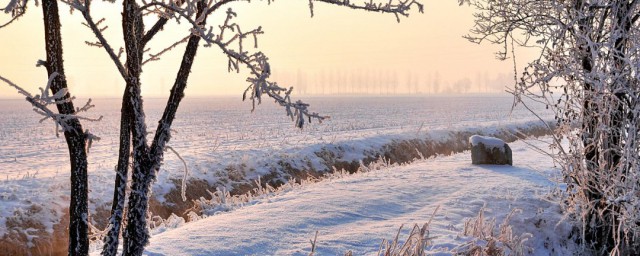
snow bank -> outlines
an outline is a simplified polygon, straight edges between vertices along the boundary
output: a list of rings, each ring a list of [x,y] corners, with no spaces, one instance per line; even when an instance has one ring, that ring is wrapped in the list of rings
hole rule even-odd
[[[209,197],[209,192],[222,188],[234,195],[242,194],[255,188],[255,180],[261,179],[263,183],[277,187],[294,179],[298,181],[310,177],[318,177],[335,169],[343,169],[349,172],[355,172],[362,166],[382,158],[391,163],[407,163],[439,155],[448,155],[468,150],[468,137],[474,134],[481,134],[500,138],[506,141],[511,141],[529,136],[547,135],[549,131],[546,123],[538,122],[523,122],[501,126],[471,127],[450,130],[427,130],[419,132],[377,136],[304,146],[294,146],[275,150],[271,149],[263,150],[254,149],[231,152],[224,159],[214,159],[198,163],[191,162],[190,171],[191,185],[187,186],[187,202],[182,200],[179,187],[177,186],[182,163],[168,163],[158,175],[158,181],[154,186],[154,200],[161,202],[155,206],[170,208],[170,210],[161,212],[152,208],[153,212],[166,218],[172,213],[186,213],[193,206],[192,201],[204,197]]]
[[[311,248],[310,241],[318,230],[316,255],[341,255],[350,250],[356,255],[371,255],[377,253],[382,239],[393,240],[400,226],[410,227],[415,223],[421,225],[428,221],[436,208],[440,208],[431,221],[428,234],[432,243],[427,249],[430,254],[449,255],[465,246],[482,246],[488,243],[477,237],[464,236],[465,221],[479,215],[485,218],[482,223],[488,224],[493,217],[498,224],[509,218],[503,230],[495,229],[497,233],[507,231],[515,237],[528,238],[521,241],[528,253],[536,255],[572,255],[576,246],[570,241],[571,225],[562,221],[563,217],[559,205],[549,198],[549,192],[556,188],[560,173],[548,156],[539,154],[523,142],[512,143],[515,155],[521,155],[520,166],[475,166],[468,163],[469,152],[422,161],[409,165],[391,167],[380,170],[325,180],[283,193],[277,193],[246,206],[229,212],[221,212],[203,219],[154,235],[147,250],[146,255],[308,255]],[[529,141],[541,149],[547,145],[539,141]],[[399,234],[401,238],[408,236],[409,229],[405,228]]]
[[[183,173],[182,162],[167,155],[165,164],[158,174],[158,180],[153,186],[153,193],[150,209],[154,214],[166,219],[174,213],[188,220],[187,210],[194,206],[193,200],[197,200],[202,197],[210,198],[209,191],[223,189],[233,194],[242,194],[256,187],[255,180],[261,179],[266,184],[276,187],[288,182],[293,179],[299,180],[331,172],[334,168],[355,172],[360,166],[383,158],[390,163],[406,163],[439,155],[448,155],[468,149],[468,137],[474,134],[479,134],[498,137],[510,141],[529,135],[541,135],[547,133],[546,125],[539,122],[521,122],[507,125],[492,125],[484,127],[470,127],[454,129],[424,130],[394,134],[369,135],[365,137],[322,140],[322,143],[298,145],[294,142],[280,143],[274,146],[226,150],[220,153],[214,151],[202,152],[196,158],[183,155],[189,166],[190,176],[186,190],[187,201],[183,201],[180,191],[180,180]],[[34,227],[42,232],[38,233],[44,246],[50,244],[51,228],[58,223],[65,223],[64,205],[68,205],[68,176],[58,175],[53,176],[35,177],[26,181],[8,178],[0,187],[5,197],[0,196],[4,208],[0,213],[0,222],[5,223],[13,216],[18,209],[28,209],[33,205],[41,205],[46,216],[33,221],[39,224]],[[89,179],[90,191],[91,220],[98,228],[103,228],[108,216],[113,188],[112,181],[112,172],[97,172],[90,175]],[[10,227],[4,224],[0,226],[0,236],[4,240],[13,229],[20,229],[24,227],[19,225]],[[17,192],[32,191],[36,191],[28,194],[28,198],[11,196]],[[93,165],[93,168],[104,168],[113,170],[111,166]],[[5,190],[14,187],[11,191]]]

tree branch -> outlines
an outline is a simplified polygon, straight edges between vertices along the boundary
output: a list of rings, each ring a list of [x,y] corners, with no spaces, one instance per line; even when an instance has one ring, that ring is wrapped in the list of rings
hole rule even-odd
[[[380,3],[376,3],[371,0],[369,2],[365,2],[364,5],[359,5],[351,3],[349,0],[310,0],[310,4],[309,7],[311,11],[311,15],[313,18],[313,1],[347,7],[358,10],[363,10],[373,12],[387,13],[394,14],[398,22],[400,22],[400,15],[407,17],[409,16],[409,11],[413,5],[416,5],[420,13],[424,13],[424,6],[419,2],[415,0],[404,0],[406,1],[398,0],[396,4],[391,0],[387,3],[384,4]]]
[[[63,1],[68,4],[73,8],[79,10],[82,14],[88,26],[97,38],[100,44],[105,50],[115,65],[121,75],[123,79],[127,77],[127,73],[124,66],[113,49],[105,38],[102,32],[104,30],[97,27],[99,26],[92,19],[90,12],[90,8],[91,0],[86,0],[83,6],[78,5],[80,3]]]

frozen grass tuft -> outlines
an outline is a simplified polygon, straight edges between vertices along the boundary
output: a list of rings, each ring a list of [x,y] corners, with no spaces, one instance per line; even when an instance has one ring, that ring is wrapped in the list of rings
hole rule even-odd
[[[384,256],[425,256],[425,248],[430,245],[430,236],[429,227],[433,218],[439,209],[439,205],[434,211],[429,220],[421,227],[417,224],[415,224],[408,237],[403,243],[398,241],[403,226],[400,227],[393,241],[390,242],[383,239],[377,255]]]
[[[255,180],[255,188],[243,194],[236,195],[232,195],[226,188],[222,187],[217,188],[215,192],[207,191],[212,198],[208,199],[202,197],[197,200],[194,200],[194,207],[187,212],[187,216],[189,216],[189,221],[200,219],[200,215],[207,216],[213,215],[219,212],[224,212],[239,208],[256,201],[273,195],[279,193],[302,187],[307,184],[317,182],[318,179],[313,177],[309,177],[299,181],[292,179],[278,187],[274,187],[267,183],[262,183],[261,179]]]
[[[401,225],[393,240],[389,240],[383,239],[376,255],[381,256],[425,256],[425,248],[431,244],[432,239],[430,236],[429,228],[434,217],[440,207],[439,205],[432,214],[428,222],[420,226],[416,223],[405,241],[400,241],[399,239],[404,225]],[[308,256],[315,256],[317,246],[318,230],[316,232],[313,240],[310,240],[311,246],[311,251]],[[350,250],[343,255],[346,256],[352,256],[355,254]]]
[[[461,255],[484,256],[482,255],[493,256],[509,255],[516,256],[529,255],[534,251],[524,244],[533,235],[526,233],[519,235],[515,235],[509,222],[513,215],[521,211],[513,208],[500,225],[496,228],[496,218],[485,218],[485,209],[484,205],[480,210],[477,216],[466,221],[464,225],[464,231],[460,234],[470,240],[452,250],[453,254]]]
[[[491,256],[518,256],[531,255],[534,250],[525,244],[532,235],[528,233],[517,235],[513,233],[512,227],[509,223],[514,214],[518,213],[521,211],[513,208],[498,227],[496,227],[496,218],[487,218],[485,215],[486,207],[483,206],[479,211],[477,216],[467,220],[464,224],[464,228],[460,235],[462,236],[463,243],[447,251],[440,251],[445,255]],[[415,223],[407,238],[403,241],[399,239],[404,225],[401,225],[393,240],[389,240],[383,239],[376,256],[421,256],[432,255],[425,250],[434,245],[432,243],[433,238],[429,229],[433,219],[440,207],[438,205],[427,222],[421,226]],[[318,232],[316,232],[314,239],[310,240],[311,246],[311,251],[308,256],[315,256],[317,245]],[[355,255],[352,251],[348,251],[343,255],[348,256]]]

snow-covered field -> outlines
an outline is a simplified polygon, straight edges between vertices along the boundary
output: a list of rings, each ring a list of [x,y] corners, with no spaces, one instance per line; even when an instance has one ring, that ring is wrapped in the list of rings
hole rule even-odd
[[[251,114],[250,104],[235,98],[187,98],[178,112],[170,145],[187,161],[190,179],[206,180],[210,185],[232,188],[238,179],[249,181],[283,167],[277,161],[281,160],[295,167],[325,168],[326,164],[317,153],[326,150],[339,155],[343,161],[357,160],[396,140],[419,139],[446,142],[450,131],[477,131],[491,133],[507,127],[511,129],[529,126],[535,118],[523,108],[516,108],[509,116],[512,98],[505,96],[458,96],[454,97],[356,98],[322,97],[307,99],[314,111],[332,117],[326,123],[309,125],[303,130],[295,129],[282,109],[266,101]],[[0,169],[2,176],[0,180],[0,237],[10,233],[36,240],[43,230],[50,234],[64,214],[68,205],[69,185],[67,150],[63,138],[55,138],[54,125],[49,120],[39,124],[39,116],[33,112],[23,100],[0,100]],[[89,158],[90,211],[95,215],[98,207],[109,208],[113,189],[114,169],[117,160],[119,104],[117,99],[94,99],[96,108],[88,114],[93,117],[104,116],[103,120],[95,123],[83,122],[84,127],[102,139],[91,147]],[[173,180],[183,178],[183,165],[175,155],[167,153],[163,167],[153,188],[155,199],[162,204],[165,195],[179,186]],[[161,113],[164,99],[147,99],[145,103],[148,125],[153,130]],[[42,222],[43,226],[25,230],[21,223],[34,222]]]
[[[382,239],[393,240],[399,227],[406,226],[399,238],[403,241],[414,224],[424,225],[439,206],[429,227],[429,235],[432,246],[427,248],[430,253],[450,254],[453,249],[461,250],[466,245],[483,245],[483,240],[461,235],[465,221],[476,216],[482,207],[486,205],[485,215],[487,219],[495,217],[499,225],[514,208],[515,213],[508,222],[515,235],[526,239],[523,244],[529,255],[571,255],[575,245],[567,241],[571,228],[569,224],[561,221],[562,217],[559,206],[549,199],[549,193],[558,187],[559,170],[555,167],[551,158],[536,151],[529,144],[545,149],[549,142],[528,140],[512,143],[514,166],[472,165],[469,151],[446,157],[439,157],[404,166],[383,167],[379,170],[332,178],[253,201],[251,205],[213,215],[154,235],[146,255],[308,255],[311,250],[311,241],[318,230],[316,255],[340,255],[350,250],[356,255],[371,255],[377,253]]]
[[[268,101],[264,102],[251,114],[251,103],[235,98],[186,98],[181,105],[173,126],[174,133],[169,144],[191,163],[207,160],[222,162],[245,155],[253,156],[275,150],[319,144],[328,144],[383,135],[389,135],[432,130],[449,130],[457,128],[501,125],[534,119],[524,108],[518,108],[509,116],[512,98],[508,96],[450,96],[446,97],[378,97],[360,98],[322,97],[305,99],[312,106],[312,110],[331,117],[326,123],[309,125],[303,130],[297,130],[286,116],[283,109]],[[39,122],[41,116],[33,112],[25,100],[0,100],[0,168],[5,180],[18,179],[29,176],[40,178],[55,176],[68,177],[68,161],[64,138],[56,138],[52,121]],[[93,145],[89,156],[90,172],[112,173],[117,160],[120,107],[120,99],[94,99],[95,108],[87,115],[91,117],[105,117],[99,122],[83,122],[83,127],[103,139]],[[154,131],[163,109],[164,99],[145,99],[145,109],[149,130]],[[167,154],[165,170],[181,169],[181,163],[171,154]]]

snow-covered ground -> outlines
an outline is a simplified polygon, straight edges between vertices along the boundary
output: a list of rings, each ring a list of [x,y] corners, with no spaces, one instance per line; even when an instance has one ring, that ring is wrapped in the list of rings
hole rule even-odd
[[[560,175],[551,158],[533,149],[529,144],[545,149],[547,144],[543,141],[527,140],[512,143],[514,166],[472,165],[469,152],[423,160],[406,166],[394,166],[373,171],[331,178],[254,201],[249,205],[226,212],[221,212],[198,221],[190,222],[154,235],[147,249],[146,255],[308,255],[311,249],[310,241],[318,230],[316,255],[340,255],[351,249],[355,255],[369,255],[377,253],[382,239],[393,240],[400,226],[405,225],[400,240],[406,237],[409,230],[415,223],[421,225],[428,221],[435,210],[439,207],[428,231],[434,245],[427,249],[432,253],[447,251],[466,243],[481,245],[482,241],[461,235],[465,220],[476,216],[482,207],[486,205],[485,217],[496,217],[498,224],[514,209],[520,209],[509,221],[515,235],[527,233],[532,235],[524,244],[531,249],[534,255],[570,255],[574,247],[566,240],[570,232],[570,224],[561,221],[562,217],[559,206],[549,199],[549,193],[562,184],[557,183]]]
[[[176,149],[187,162],[192,175],[215,183],[215,171],[248,159],[268,159],[280,152],[293,152],[356,140],[377,141],[384,137],[387,142],[401,134],[416,134],[435,130],[446,131],[483,126],[501,127],[507,125],[536,119],[523,108],[518,108],[509,116],[512,98],[508,96],[458,97],[354,98],[321,97],[308,99],[314,110],[332,118],[322,124],[311,124],[303,130],[296,129],[281,108],[270,102],[263,103],[254,113],[250,113],[250,104],[235,98],[187,98],[180,108],[173,128],[174,132],[169,145]],[[0,217],[0,236],[5,233],[4,218],[27,204],[15,201],[50,202],[68,195],[69,164],[67,148],[63,137],[56,138],[53,123],[47,120],[40,123],[40,116],[34,113],[23,99],[0,101]],[[117,159],[120,107],[118,99],[97,99],[92,102],[97,106],[87,114],[93,117],[104,116],[101,122],[83,122],[84,127],[103,139],[93,143],[89,156],[90,187],[91,191],[90,199],[99,203],[108,201],[113,189],[114,169]],[[166,154],[165,161],[154,188],[154,195],[160,196],[174,185],[169,179],[181,179],[183,166],[179,159],[173,154]],[[163,109],[164,99],[145,99],[145,107],[149,129],[154,129]],[[41,198],[35,195],[44,188],[49,191],[50,198]]]
[[[449,144],[460,140],[459,136],[474,133],[486,134],[511,133],[541,126],[535,117],[522,108],[516,108],[509,116],[512,98],[503,96],[459,96],[453,97],[359,98],[321,97],[308,99],[316,111],[332,117],[326,123],[309,125],[303,130],[296,129],[278,106],[266,102],[253,113],[249,111],[251,105],[234,98],[189,98],[182,104],[173,128],[174,132],[170,144],[186,160],[190,180],[205,180],[209,186],[230,189],[240,183],[251,183],[259,177],[269,176],[286,181],[287,176],[283,169],[287,166],[299,170],[330,170],[333,159],[350,163],[383,153],[382,149],[395,142],[408,141],[410,154],[417,150],[413,143],[432,143],[446,152]],[[63,138],[56,138],[50,122],[39,123],[39,118],[23,100],[2,100],[0,104],[0,195],[0,243],[17,237],[19,246],[40,238],[39,244],[50,244],[49,240],[56,230],[61,232],[65,228],[55,225],[64,219],[69,199],[68,153]],[[98,224],[106,220],[113,190],[114,168],[117,159],[119,103],[118,99],[99,99],[94,101],[96,108],[89,114],[94,117],[104,116],[101,122],[85,122],[84,127],[103,139],[93,144],[89,156],[90,220]],[[175,192],[183,175],[183,164],[175,155],[168,153],[153,189],[154,200],[165,204],[165,195]],[[145,106],[149,128],[153,128],[162,111],[164,99],[146,99]]]
[[[236,98],[186,98],[181,105],[172,129],[174,133],[169,144],[175,149],[191,164],[206,162],[215,162],[224,164],[244,155],[254,158],[275,151],[296,147],[323,144],[329,144],[365,138],[433,130],[447,130],[483,126],[498,126],[536,119],[526,109],[519,107],[510,115],[512,97],[502,96],[397,97],[359,98],[321,97],[306,99],[311,105],[312,110],[332,117],[322,124],[315,122],[301,130],[297,129],[286,115],[284,109],[271,102],[266,101],[251,112],[251,104]],[[39,123],[41,116],[33,112],[29,104],[21,99],[9,100],[0,100],[0,169],[3,180],[17,180],[33,176],[37,178],[60,177],[68,180],[68,154],[63,135],[56,139],[53,123],[49,120]],[[105,117],[99,122],[83,122],[83,127],[102,139],[93,143],[89,156],[89,171],[94,175],[113,177],[117,158],[119,131],[120,99],[93,99],[95,106],[87,115],[91,117]],[[167,99],[152,98],[145,100],[145,109],[149,131],[154,132]],[[179,178],[182,164],[173,154],[167,154],[163,169]],[[537,110],[544,111],[543,107],[537,106]]]

